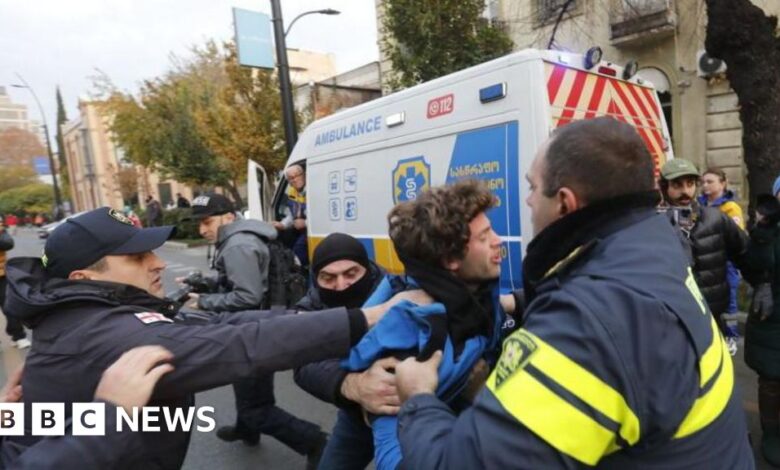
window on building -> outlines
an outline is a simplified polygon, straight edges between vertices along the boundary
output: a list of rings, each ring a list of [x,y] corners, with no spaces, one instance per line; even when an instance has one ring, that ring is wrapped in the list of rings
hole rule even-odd
[[[670,139],[673,139],[673,133],[672,110],[672,97],[669,91],[659,92],[657,93],[661,106],[667,125],[669,133]]]
[[[568,12],[572,12],[577,6],[577,0],[536,0],[536,9],[537,23],[544,24],[556,20],[562,9],[563,9],[565,5]]]
[[[158,186],[159,201],[163,206],[167,206],[173,203],[173,199],[172,195],[171,184],[169,183],[159,183]]]

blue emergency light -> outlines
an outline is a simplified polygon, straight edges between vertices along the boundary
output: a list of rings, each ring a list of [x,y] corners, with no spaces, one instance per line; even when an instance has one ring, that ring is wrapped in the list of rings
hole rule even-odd
[[[502,99],[506,96],[506,83],[500,83],[493,85],[480,89],[479,93],[481,102],[484,103],[490,102]]]

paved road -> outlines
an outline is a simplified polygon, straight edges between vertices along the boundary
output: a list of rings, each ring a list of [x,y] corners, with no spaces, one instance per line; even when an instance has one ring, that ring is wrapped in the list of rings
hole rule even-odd
[[[184,466],[186,470],[212,470],[216,468],[228,468],[236,470],[251,469],[291,469],[304,467],[305,459],[274,439],[264,437],[259,447],[249,448],[239,443],[229,444],[219,441],[213,433],[196,433],[193,436]],[[335,419],[335,408],[308,396],[295,385],[289,372],[276,374],[276,395],[279,406],[320,425],[330,431]],[[745,366],[740,353],[735,361],[736,380],[744,398],[743,402],[756,451],[758,469],[773,469],[760,456],[757,447],[760,430],[758,420],[756,390],[757,386],[755,373]],[[166,291],[174,290],[174,277],[185,275],[193,269],[207,270],[206,248],[176,249],[165,246],[157,252],[166,262],[168,267],[164,276]],[[196,395],[196,406],[211,406],[215,408],[218,425],[231,423],[235,416],[233,395],[231,387],[223,387]],[[20,364],[25,354],[10,346],[10,339],[0,330],[0,355],[2,362],[0,369],[0,380],[4,381],[7,374]],[[17,246],[10,252],[10,256],[40,256],[44,241],[36,239],[34,231],[22,228],[16,236]]]

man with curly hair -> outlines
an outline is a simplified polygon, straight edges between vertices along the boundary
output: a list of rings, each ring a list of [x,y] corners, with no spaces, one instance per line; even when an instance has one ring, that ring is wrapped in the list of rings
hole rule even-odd
[[[440,386],[435,393],[457,410],[467,408],[486,377],[489,367],[495,363],[500,346],[501,329],[505,316],[498,300],[498,282],[501,259],[501,239],[493,230],[486,213],[496,204],[496,199],[484,183],[474,180],[464,180],[448,186],[434,188],[422,193],[418,198],[395,206],[388,215],[389,233],[399,257],[405,267],[405,276],[387,276],[365,305],[371,305],[382,302],[399,291],[422,288],[436,301],[432,305],[419,306],[409,302],[400,303],[388,313],[387,320],[381,322],[354,347],[343,365],[347,370],[358,371],[367,369],[375,361],[389,357],[400,359],[411,357],[427,359],[437,350],[443,351]],[[396,430],[397,420],[396,416],[376,416],[368,414],[367,419],[371,422],[374,442],[376,469],[396,469],[402,461]]]

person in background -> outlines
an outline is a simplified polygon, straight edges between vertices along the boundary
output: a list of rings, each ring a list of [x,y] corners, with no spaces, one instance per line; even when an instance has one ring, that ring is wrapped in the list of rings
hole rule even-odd
[[[308,256],[307,231],[306,175],[304,166],[297,164],[292,164],[285,171],[285,177],[288,183],[287,193],[288,205],[285,217],[280,221],[273,222],[274,227],[281,232],[280,237],[284,240],[289,240],[290,247],[300,262],[301,266],[308,267],[309,263]]]
[[[743,273],[744,277],[753,287],[753,296],[745,332],[745,363],[758,374],[758,408],[762,432],[760,448],[764,457],[772,465],[780,467],[780,177],[777,177],[772,189],[773,193],[758,196],[756,207],[756,219],[750,232],[750,241]]]
[[[160,202],[155,199],[150,193],[146,198],[145,201],[146,206],[145,207],[146,213],[147,227],[156,227],[162,225],[163,214],[162,213],[163,211]]]
[[[11,338],[15,346],[20,349],[25,349],[31,347],[31,342],[27,339],[25,330],[20,320],[16,318],[8,316],[5,307],[6,280],[5,269],[7,252],[14,248],[14,241],[9,232],[5,229],[2,218],[0,218],[0,307],[3,311],[6,317],[6,326],[5,331]]]
[[[15,214],[11,213],[6,216],[5,220],[7,229],[8,229],[11,236],[15,236],[17,228],[19,221],[18,217]]]
[[[129,205],[125,205],[123,212],[136,228],[144,228],[138,216]]]
[[[231,201],[222,194],[208,193],[194,199],[192,203],[192,218],[199,220],[199,234],[217,246],[212,268],[218,272],[212,293],[192,294],[192,306],[201,310],[217,312],[237,312],[247,310],[257,310],[269,307],[269,270],[271,255],[267,243],[278,235],[271,225],[263,221],[239,218]],[[252,446],[259,444],[261,434],[270,435],[305,457],[310,468],[315,468],[327,440],[326,434],[316,424],[300,419],[276,405],[273,373],[264,373],[246,377],[234,384],[235,397],[237,410],[235,424],[217,428],[217,437],[224,441],[231,442],[241,440],[244,444]]]
[[[728,188],[728,181],[724,171],[715,167],[710,167],[701,176],[701,194],[698,199],[699,204],[705,207],[716,207],[722,212],[731,218],[742,230],[746,229],[742,209],[736,201],[734,192]],[[737,313],[738,309],[737,302],[737,291],[740,280],[740,274],[732,262],[727,263],[727,279],[730,287],[729,304],[725,313],[731,315]],[[729,336],[738,337],[736,318],[727,318],[726,322]]]
[[[176,207],[179,208],[187,208],[191,207],[190,201],[186,198],[180,193],[176,193],[177,198],[176,201]]]
[[[746,233],[729,217],[714,207],[704,207],[697,202],[696,195],[700,181],[700,172],[690,160],[675,158],[665,163],[660,172],[659,187],[668,206],[667,214],[683,235],[692,265],[693,273],[698,286],[705,298],[712,314],[716,318],[729,346],[729,351],[732,356],[736,354],[738,346],[735,319],[722,316],[728,310],[730,289],[727,277],[727,261],[739,264],[747,248],[748,238]]]

